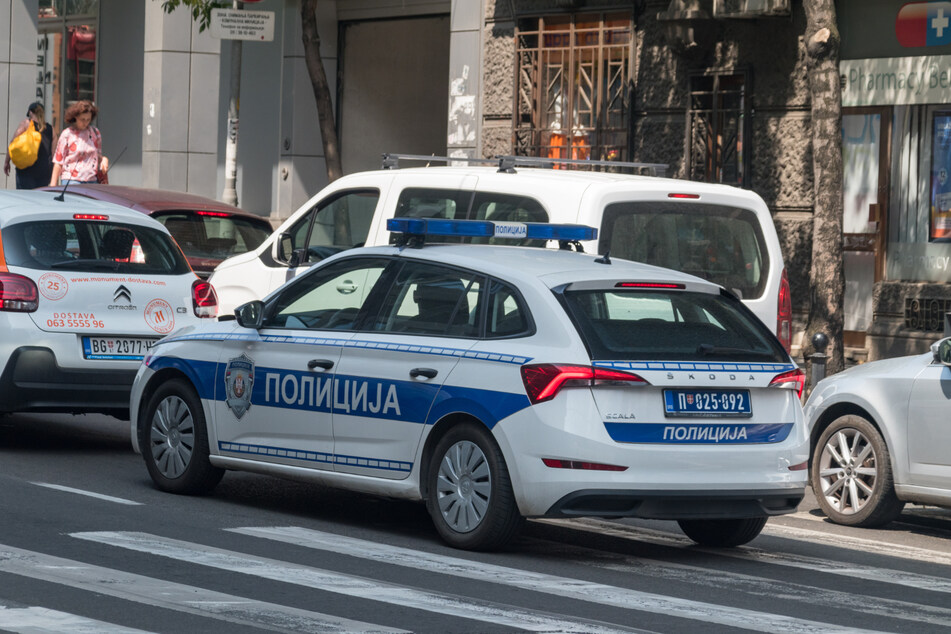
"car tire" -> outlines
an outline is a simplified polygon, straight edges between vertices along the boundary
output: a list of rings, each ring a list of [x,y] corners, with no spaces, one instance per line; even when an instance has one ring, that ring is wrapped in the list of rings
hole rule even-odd
[[[461,423],[450,429],[436,445],[427,473],[427,494],[426,506],[441,537],[452,547],[469,550],[492,550],[502,548],[514,538],[524,521],[518,510],[506,464],[501,451],[489,432],[479,423]]]
[[[149,473],[156,486],[163,491],[182,494],[203,494],[211,491],[223,477],[224,470],[212,465],[209,460],[209,442],[205,418],[200,399],[191,384],[182,379],[174,379],[161,384],[150,399],[142,417],[138,422],[139,444]]]
[[[702,546],[717,547],[733,547],[742,545],[751,541],[759,535],[766,523],[768,517],[729,519],[715,519],[679,520],[678,523],[682,531],[691,539]]]
[[[822,510],[830,520],[838,524],[861,527],[873,527],[887,524],[899,516],[905,504],[895,494],[889,451],[885,441],[878,429],[862,416],[846,415],[835,419],[821,434],[814,448],[810,477],[812,487]],[[861,464],[856,464],[856,456],[862,457]],[[845,448],[849,453],[848,457],[843,455]]]

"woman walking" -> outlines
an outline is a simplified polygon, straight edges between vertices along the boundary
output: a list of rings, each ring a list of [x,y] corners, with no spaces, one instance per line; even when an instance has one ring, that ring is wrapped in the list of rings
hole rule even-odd
[[[52,148],[54,133],[52,126],[45,121],[45,108],[40,102],[33,102],[28,106],[27,118],[20,123],[13,137],[14,139],[27,130],[31,124],[42,135],[36,161],[27,168],[16,168],[16,189],[33,189],[46,186],[50,181],[53,168],[52,159]],[[8,152],[5,158],[3,172],[8,176],[10,172],[11,157]]]
[[[66,108],[64,118],[69,127],[63,130],[59,138],[53,158],[52,176],[49,182],[50,186],[72,183],[98,183],[97,175],[108,171],[108,159],[102,155],[102,143],[100,131],[91,124],[99,109],[88,100],[81,100]]]

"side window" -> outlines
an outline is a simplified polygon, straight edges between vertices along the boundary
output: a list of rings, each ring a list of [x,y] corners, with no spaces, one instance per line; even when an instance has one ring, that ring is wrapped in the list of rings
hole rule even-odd
[[[479,296],[484,284],[482,276],[474,276],[458,271],[428,264],[407,263],[402,268],[383,300],[380,314],[372,328],[378,331],[439,336],[457,336],[472,337],[479,335]]]
[[[307,262],[316,262],[336,253],[364,245],[380,195],[378,190],[361,190],[344,193],[326,201],[322,201],[309,213],[300,219],[290,229],[294,249],[307,248]]]
[[[377,258],[355,258],[341,261],[309,275],[305,275],[287,287],[268,308],[265,320],[264,327],[279,328],[350,330],[356,326],[358,317],[371,290],[379,279],[389,260]]]
[[[489,285],[488,304],[488,317],[486,333],[488,337],[507,337],[526,333],[530,330],[528,314],[514,288],[493,279]]]

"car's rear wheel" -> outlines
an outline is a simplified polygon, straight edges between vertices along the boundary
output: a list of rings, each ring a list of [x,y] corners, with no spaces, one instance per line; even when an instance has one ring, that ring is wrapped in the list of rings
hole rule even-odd
[[[863,527],[881,526],[897,518],[904,505],[895,494],[888,448],[880,432],[866,419],[856,415],[846,415],[835,420],[822,432],[814,449],[811,473],[811,483],[822,510],[834,523]]]
[[[472,550],[489,550],[504,547],[517,533],[523,520],[518,510],[504,458],[498,446],[485,428],[475,423],[461,423],[449,430],[436,446],[428,469],[427,508],[441,537],[453,547]]]
[[[751,541],[759,535],[766,523],[768,517],[753,517],[755,518],[724,519],[679,520],[678,523],[682,531],[691,539],[701,545],[715,547],[733,547],[745,544]]]
[[[169,492],[187,494],[199,494],[208,492],[216,486],[224,474],[224,470],[213,466],[209,460],[209,444],[206,423],[199,397],[191,385],[182,379],[173,379],[162,384],[151,397],[138,427],[140,447],[149,473],[158,488]]]

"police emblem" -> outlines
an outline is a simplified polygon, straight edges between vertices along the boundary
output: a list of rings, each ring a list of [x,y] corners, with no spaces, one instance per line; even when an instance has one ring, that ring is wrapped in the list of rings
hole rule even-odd
[[[226,369],[224,378],[226,394],[226,403],[239,420],[250,407],[253,383],[254,363],[252,359],[243,354],[238,357],[229,360]]]

